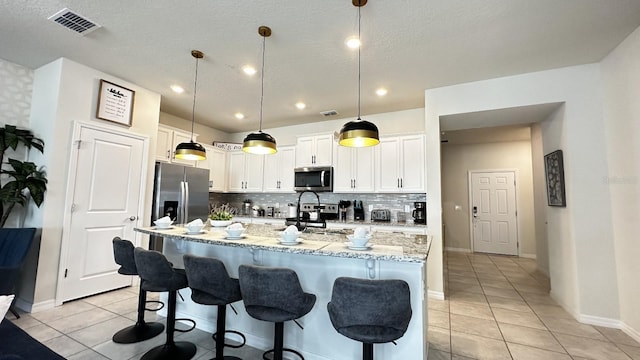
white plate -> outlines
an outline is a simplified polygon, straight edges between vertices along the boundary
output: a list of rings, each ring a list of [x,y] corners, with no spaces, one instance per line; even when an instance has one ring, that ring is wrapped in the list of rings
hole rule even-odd
[[[244,235],[236,236],[225,236],[225,239],[230,240],[237,240],[242,239],[246,237],[246,235],[242,234]]]
[[[292,242],[279,241],[279,244],[282,245],[290,246],[291,245],[296,245],[302,243],[302,239],[298,239]]]
[[[371,244],[369,244],[365,246],[355,246],[350,242],[345,242],[345,244],[349,249],[354,250],[368,250],[372,249],[373,245]]]
[[[186,231],[185,234],[188,235],[198,235],[206,233],[206,231],[204,230],[200,230],[202,231],[192,232]]]
[[[174,228],[174,226],[165,227],[161,227],[155,226],[154,229],[157,230],[169,230]]]

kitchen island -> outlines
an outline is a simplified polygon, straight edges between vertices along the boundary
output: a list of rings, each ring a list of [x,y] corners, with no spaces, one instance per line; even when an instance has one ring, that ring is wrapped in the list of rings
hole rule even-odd
[[[373,247],[364,251],[349,250],[344,243],[346,239],[346,231],[333,229],[313,229],[300,235],[301,243],[294,246],[281,245],[278,241],[280,226],[249,224],[243,238],[231,240],[225,239],[226,234],[223,229],[212,228],[199,235],[188,235],[185,228],[179,226],[166,230],[157,230],[153,228],[136,228],[138,232],[164,237],[163,252],[175,267],[183,267],[182,254],[214,257],[223,261],[232,277],[238,277],[238,265],[250,264],[291,268],[296,271],[304,290],[317,296],[316,304],[311,312],[299,320],[304,330],[289,321],[285,326],[285,347],[293,348],[301,352],[307,360],[347,360],[361,357],[362,345],[337,333],[331,324],[326,308],[330,300],[333,283],[337,277],[344,276],[374,279],[402,279],[408,283],[411,291],[412,318],[406,334],[394,344],[375,344],[376,359],[427,359],[427,329],[426,261],[431,241],[428,236],[409,236],[402,234],[376,233],[371,240]],[[244,310],[241,303],[234,305],[239,315],[227,312],[227,328],[242,332],[246,336],[248,345],[261,349],[271,348],[273,339],[273,324],[252,319]],[[189,289],[180,290],[186,301],[178,301],[178,317],[186,317],[196,320],[198,328],[210,332],[215,332],[216,308],[193,303],[190,299]]]

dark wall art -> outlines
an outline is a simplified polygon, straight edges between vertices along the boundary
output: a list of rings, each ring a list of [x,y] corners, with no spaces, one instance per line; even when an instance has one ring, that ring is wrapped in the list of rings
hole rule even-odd
[[[553,206],[566,207],[564,173],[563,158],[562,150],[557,150],[544,156],[547,190],[548,205]]]

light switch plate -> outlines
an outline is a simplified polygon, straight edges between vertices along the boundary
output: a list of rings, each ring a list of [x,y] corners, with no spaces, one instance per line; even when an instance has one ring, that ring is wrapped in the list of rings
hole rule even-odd
[[[404,207],[404,211],[407,212],[411,211],[410,210],[410,206],[409,205],[405,205]]]
[[[368,209],[370,213],[373,209],[373,205],[369,204],[371,205],[368,205]]]

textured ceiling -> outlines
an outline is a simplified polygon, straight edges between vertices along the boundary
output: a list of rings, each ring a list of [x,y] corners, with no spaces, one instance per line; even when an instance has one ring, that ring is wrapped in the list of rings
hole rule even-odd
[[[198,49],[206,53],[199,70],[196,122],[229,132],[253,130],[257,128],[260,99],[260,76],[248,77],[240,70],[243,65],[251,64],[259,68],[262,42],[257,30],[260,25],[269,25],[274,33],[266,42],[264,114],[264,128],[355,116],[357,112],[357,53],[346,48],[343,40],[357,33],[357,9],[347,0],[298,1],[282,0],[263,1],[211,0],[174,1],[86,0],[0,0],[0,58],[35,69],[62,56],[162,94],[161,110],[190,120],[193,97],[194,60],[189,50]],[[362,10],[362,115],[423,107],[425,89],[502,76],[599,61],[640,24],[640,0],[371,0]],[[66,7],[100,24],[102,28],[82,37],[48,20],[49,16]],[[188,90],[179,96],[168,89],[171,84],[180,84]],[[326,119],[319,111],[336,109],[340,114]],[[390,92],[384,97],[377,97],[373,91],[383,86]],[[308,104],[305,110],[298,110],[293,106],[299,100]],[[235,112],[245,112],[246,118],[240,121],[233,118]]]

